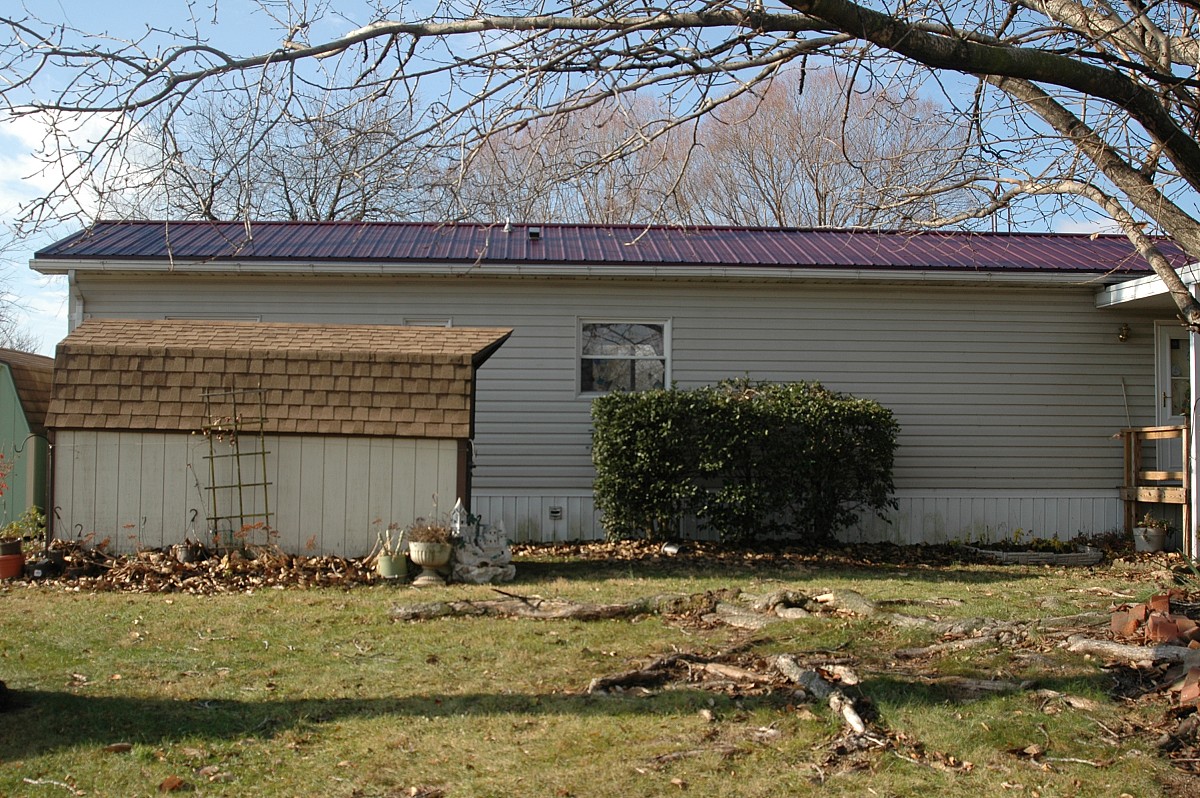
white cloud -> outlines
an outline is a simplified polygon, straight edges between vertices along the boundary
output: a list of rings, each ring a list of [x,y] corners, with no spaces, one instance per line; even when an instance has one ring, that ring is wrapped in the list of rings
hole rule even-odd
[[[19,325],[40,339],[39,352],[52,355],[55,344],[67,333],[67,285],[64,277],[47,278],[34,272],[27,265],[34,251],[52,242],[63,229],[50,228],[20,240],[13,240],[12,232],[21,208],[53,188],[55,180],[34,155],[48,128],[31,117],[0,119],[0,222],[7,231],[0,234],[11,242],[0,255],[0,284],[12,299]]]
[[[1106,217],[1092,218],[1081,218],[1069,217],[1056,220],[1054,227],[1054,232],[1068,234],[1090,234],[1094,233],[1119,235],[1123,232],[1114,221]]]

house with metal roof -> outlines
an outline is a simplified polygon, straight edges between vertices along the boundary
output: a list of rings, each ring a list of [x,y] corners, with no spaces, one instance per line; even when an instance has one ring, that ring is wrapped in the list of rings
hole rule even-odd
[[[917,233],[788,229],[593,225],[135,221],[98,223],[35,254],[35,271],[69,276],[71,327],[97,320],[281,323],[511,329],[511,338],[476,375],[473,436],[472,511],[503,523],[517,540],[570,540],[604,535],[591,499],[590,402],[600,392],[672,385],[691,387],[742,376],[757,380],[809,380],[885,404],[901,424],[895,474],[898,508],[885,519],[866,519],[853,537],[902,542],[993,539],[1021,534],[1066,537],[1121,528],[1132,511],[1182,509],[1134,502],[1194,496],[1178,439],[1140,446],[1135,470],[1164,477],[1155,487],[1133,486],[1121,429],[1182,426],[1191,418],[1192,342],[1149,268],[1122,237],[1047,234]],[[1164,246],[1177,268],[1188,266],[1182,252]]]
[[[44,356],[0,348],[0,454],[3,458],[0,462],[0,528],[14,521],[32,506],[44,512],[47,505],[48,450],[45,429],[45,420],[52,379],[53,360]]]

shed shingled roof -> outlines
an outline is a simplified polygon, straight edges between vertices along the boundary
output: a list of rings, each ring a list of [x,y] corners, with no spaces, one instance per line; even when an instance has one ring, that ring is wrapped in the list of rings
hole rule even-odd
[[[47,410],[51,395],[54,360],[49,357],[7,349],[0,349],[0,361],[9,367],[24,414],[31,430],[36,433],[44,432]]]
[[[51,261],[116,264],[132,261],[161,261],[165,268],[177,269],[189,262],[204,264],[274,262],[353,264],[376,263],[571,266],[617,267],[623,266],[901,270],[1149,274],[1149,267],[1124,236],[1041,233],[984,233],[953,231],[886,231],[751,227],[548,224],[457,224],[382,222],[307,222],[103,221],[36,252],[33,265],[57,273]],[[1176,267],[1188,260],[1172,242],[1163,240],[1160,248]]]
[[[512,330],[489,328],[453,328],[166,320],[92,320],[86,321],[58,345],[55,362],[56,376],[46,424],[55,429],[198,431],[206,423],[204,397],[207,391],[264,389],[265,431],[272,433],[353,435],[457,439],[471,437],[474,370],[508,338]]]

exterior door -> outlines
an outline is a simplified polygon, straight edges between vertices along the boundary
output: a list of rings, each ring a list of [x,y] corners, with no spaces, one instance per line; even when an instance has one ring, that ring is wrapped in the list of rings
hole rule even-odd
[[[1177,322],[1158,322],[1156,326],[1157,351],[1156,372],[1156,423],[1161,426],[1186,424],[1191,407],[1190,371],[1191,345],[1189,332]],[[1160,470],[1182,470],[1182,455],[1179,439],[1161,441],[1158,446],[1158,466]]]

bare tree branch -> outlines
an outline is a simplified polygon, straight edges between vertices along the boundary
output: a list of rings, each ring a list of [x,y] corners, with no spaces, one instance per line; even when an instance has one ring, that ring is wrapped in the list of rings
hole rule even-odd
[[[15,115],[41,115],[49,133],[42,157],[62,175],[56,190],[26,211],[29,222],[99,213],[113,206],[112,188],[166,173],[196,198],[196,214],[258,213],[267,207],[249,196],[262,164],[238,155],[234,171],[196,170],[193,114],[205,106],[244,108],[245,118],[227,118],[242,149],[271,150],[303,128],[319,162],[364,154],[371,169],[399,160],[423,164],[424,174],[405,173],[430,189],[437,213],[462,215],[500,210],[498,180],[518,180],[510,205],[526,213],[588,213],[600,218],[759,219],[780,225],[795,217],[805,191],[813,196],[816,224],[970,224],[990,214],[1051,214],[1068,203],[1086,203],[1118,222],[1136,248],[1170,281],[1151,234],[1164,232],[1200,261],[1200,68],[1199,7],[1189,0],[1115,4],[1068,0],[738,0],[670,0],[652,7],[630,0],[603,0],[569,7],[533,1],[522,15],[484,15],[478,5],[442,0],[424,16],[382,6],[343,35],[312,40],[332,19],[331,9],[275,0],[256,4],[272,21],[257,51],[244,55],[222,45],[204,19],[127,38],[93,35],[30,17],[0,16],[0,101]],[[358,167],[323,171],[308,164],[275,172],[281,201],[268,212],[290,216],[397,212],[401,198],[375,208],[356,187]],[[804,105],[771,117],[771,86],[790,64],[804,72],[837,69],[846,77],[837,121],[806,122]],[[369,109],[386,100],[409,111],[404,124],[373,140]],[[941,151],[916,134],[937,114],[922,107],[937,92],[949,107]],[[527,172],[554,165],[557,175],[585,188],[584,202],[551,185],[531,186]],[[854,116],[859,96],[887,106],[870,125]],[[1200,323],[1200,309],[1172,282],[1171,291],[1189,323]],[[721,203],[690,181],[700,173],[726,187]],[[168,158],[146,170],[148,130]],[[815,157],[815,166],[788,162],[787,150]],[[731,168],[713,173],[722,146]],[[181,213],[158,193],[159,206]]]

